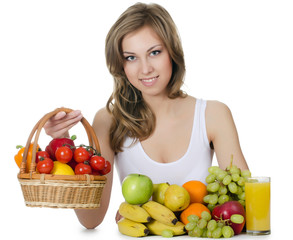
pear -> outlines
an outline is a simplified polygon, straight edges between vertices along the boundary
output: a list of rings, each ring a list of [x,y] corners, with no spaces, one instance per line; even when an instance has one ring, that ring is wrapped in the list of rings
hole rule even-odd
[[[164,204],[165,194],[166,190],[169,188],[170,184],[167,182],[165,183],[154,184],[152,199],[152,200],[157,202],[161,204]]]
[[[189,206],[190,200],[190,196],[187,190],[181,186],[180,186],[176,184],[171,184],[167,189],[165,193],[164,205],[174,212],[181,211],[182,211]]]

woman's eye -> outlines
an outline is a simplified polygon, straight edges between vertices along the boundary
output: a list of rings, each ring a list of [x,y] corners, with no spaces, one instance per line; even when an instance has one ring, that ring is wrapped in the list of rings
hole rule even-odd
[[[154,50],[156,51],[152,51],[150,55],[153,56],[155,56],[161,53],[161,51],[159,50]]]
[[[129,61],[134,61],[136,59],[135,56],[128,56],[124,58],[126,59],[124,60]]]

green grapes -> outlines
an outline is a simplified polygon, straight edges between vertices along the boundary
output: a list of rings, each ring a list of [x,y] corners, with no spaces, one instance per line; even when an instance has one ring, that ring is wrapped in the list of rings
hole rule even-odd
[[[218,203],[221,204],[225,203],[225,202],[229,201],[229,196],[227,195],[220,195],[218,199]]]
[[[236,183],[235,182],[231,182],[230,184],[229,182],[228,188],[231,193],[236,193],[238,189]]]
[[[217,224],[216,220],[213,219],[209,221],[207,225],[207,229],[211,231],[215,230],[217,228]]]
[[[231,183],[232,179],[231,175],[227,175],[223,180],[222,183],[225,185],[227,185]]]
[[[251,177],[251,172],[248,170],[243,170],[245,171],[241,171],[241,176],[245,178]]]
[[[201,214],[201,218],[200,218],[195,215],[189,215],[188,217],[189,221],[190,222],[185,225],[185,229],[188,231],[188,235],[191,237],[213,238],[222,238],[220,237],[229,238],[233,236],[234,236],[234,232],[232,228],[229,226],[225,225],[225,222],[221,221],[217,221],[213,219],[210,213],[204,210]],[[240,222],[243,221],[242,216],[234,213],[233,217],[236,222]]]
[[[161,236],[166,238],[170,238],[174,236],[174,232],[172,230],[166,229],[162,231]]]
[[[207,225],[207,220],[206,220],[202,218],[198,221],[197,225],[199,228],[204,229]]]
[[[197,222],[196,222],[190,221],[192,222],[188,222],[185,226],[185,229],[188,231],[190,231],[194,229],[197,224]]]
[[[233,214],[230,219],[231,219],[232,222],[238,224],[242,224],[244,220],[244,217],[242,215],[238,214]]]
[[[206,220],[207,221],[211,220],[212,217],[210,213],[206,211],[203,211],[201,214],[201,218]]]
[[[205,181],[206,179],[206,183],[211,183],[215,181],[217,179],[215,174],[210,174],[206,177]]]
[[[210,183],[207,185],[207,190],[210,192],[214,192],[212,193],[217,192],[218,192],[218,191],[220,187],[220,185],[218,181],[214,181],[216,182]]]
[[[217,204],[218,200],[218,195],[217,194],[214,194],[210,195],[209,203],[214,205]]]
[[[200,219],[199,218],[197,215],[191,214],[193,215],[189,215],[187,218],[188,221],[191,222],[196,222]]]
[[[208,208],[212,211],[214,207],[225,202],[233,200],[238,201],[245,207],[245,183],[247,179],[251,174],[249,170],[243,170],[234,165],[232,165],[225,170],[223,170],[217,166],[211,166],[208,170],[210,174],[206,178],[207,188],[208,194],[204,197],[203,201],[207,204]]]
[[[225,238],[229,238],[233,236],[234,235],[234,231],[233,230],[230,226],[224,226],[222,229],[222,234],[224,237]]]

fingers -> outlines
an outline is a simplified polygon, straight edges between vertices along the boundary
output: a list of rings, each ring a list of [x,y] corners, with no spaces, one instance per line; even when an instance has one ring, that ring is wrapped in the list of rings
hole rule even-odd
[[[116,224],[121,218],[123,217],[121,216],[118,210],[115,217]]]
[[[59,120],[66,116],[66,112],[62,111],[59,112],[51,118],[54,120]]]
[[[71,112],[66,114],[64,111],[60,112],[59,112],[48,120],[44,127],[46,134],[49,135],[54,138],[61,137],[68,137],[69,135],[68,131],[81,120],[83,116],[82,117],[81,111],[77,110]]]

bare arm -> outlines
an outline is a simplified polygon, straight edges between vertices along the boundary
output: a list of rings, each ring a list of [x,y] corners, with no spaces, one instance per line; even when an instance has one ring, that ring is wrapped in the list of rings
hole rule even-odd
[[[96,115],[93,123],[93,127],[98,138],[101,149],[102,156],[111,163],[112,169],[110,173],[106,175],[107,179],[107,182],[104,188],[99,209],[90,210],[76,209],[75,212],[81,224],[85,227],[89,229],[97,227],[103,220],[108,208],[111,194],[113,176],[114,164],[114,153],[110,147],[109,140],[109,131],[111,122],[111,118],[109,114],[106,109],[101,109]]]
[[[213,142],[215,152],[220,168],[225,169],[230,164],[231,154],[233,154],[233,164],[237,165],[240,169],[248,169],[248,166],[244,157],[241,149],[237,131],[230,109],[224,104],[220,102],[214,101],[208,101],[206,111],[206,118],[207,132],[209,140]]]

